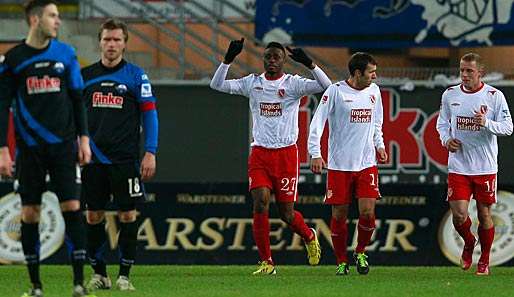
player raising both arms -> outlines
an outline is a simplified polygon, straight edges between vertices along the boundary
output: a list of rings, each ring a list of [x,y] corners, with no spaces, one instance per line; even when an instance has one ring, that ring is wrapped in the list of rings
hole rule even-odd
[[[307,226],[301,213],[294,210],[294,203],[297,198],[297,187],[299,167],[298,150],[296,144],[298,136],[298,115],[301,96],[322,92],[331,82],[324,72],[300,49],[287,49],[292,59],[301,63],[311,70],[314,80],[284,73],[283,68],[286,58],[285,48],[279,43],[273,41],[267,45],[263,55],[264,74],[251,74],[240,79],[226,80],[228,70],[235,57],[242,51],[244,39],[231,42],[224,60],[215,73],[209,86],[215,90],[248,97],[253,123],[253,141],[248,165],[249,187],[253,202],[253,235],[260,255],[259,269],[252,274],[257,275],[275,274],[276,272],[270,249],[268,211],[271,192],[274,192],[280,217],[293,231],[301,236],[305,242],[310,265],[317,265],[320,259],[321,251],[315,230]]]

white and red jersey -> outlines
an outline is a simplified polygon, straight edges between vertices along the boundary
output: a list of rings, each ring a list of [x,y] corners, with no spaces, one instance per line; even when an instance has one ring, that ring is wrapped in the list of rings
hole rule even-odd
[[[249,98],[249,104],[252,115],[253,125],[252,131],[253,139],[252,146],[261,146],[267,148],[280,148],[289,146],[296,143],[298,136],[298,115],[301,96],[320,93],[330,85],[331,81],[321,69],[317,67],[311,71],[316,80],[307,79],[297,75],[284,74],[283,76],[275,80],[267,80],[264,74],[251,74],[243,78],[230,80],[225,79],[230,65],[222,63],[218,68],[210,84],[211,88],[220,91],[232,94],[242,95]]]
[[[321,158],[321,147],[320,142],[327,118],[329,129],[328,152],[328,169],[344,171],[359,171],[376,165],[376,148],[385,148],[382,134],[383,112],[382,101],[379,87],[373,83],[367,88],[360,90],[351,87],[345,80],[331,85],[325,92],[311,122],[308,143],[309,154],[314,158]]]
[[[451,139],[457,139],[462,142],[462,146],[457,152],[449,154],[448,163],[448,172],[466,175],[477,175],[494,174],[498,171],[497,160],[498,148],[496,135],[503,136],[512,134],[513,125],[508,105],[503,93],[499,90],[487,84],[482,84],[481,88],[474,92],[469,92],[461,85],[448,88],[442,95],[440,112],[437,122],[437,127],[443,146]],[[485,113],[486,117],[485,127],[482,127],[473,120],[476,112]]]

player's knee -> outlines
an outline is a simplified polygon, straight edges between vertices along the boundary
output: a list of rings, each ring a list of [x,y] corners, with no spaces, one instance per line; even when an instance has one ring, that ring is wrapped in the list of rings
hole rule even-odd
[[[60,207],[62,211],[63,212],[67,212],[76,211],[80,210],[80,201],[75,199],[71,200],[68,200],[60,203]]]
[[[41,209],[39,205],[30,205],[26,206],[22,206],[22,218],[23,222],[28,223],[35,223],[39,222],[40,218],[40,209]]]
[[[463,212],[458,212],[454,211],[452,214],[452,217],[453,223],[455,226],[459,226],[461,225],[467,220],[468,214]]]
[[[253,204],[254,208],[254,212],[259,213],[266,213],[268,212],[269,204],[266,200],[261,197],[254,197],[254,202]]]
[[[136,221],[136,211],[134,210],[132,211],[120,211],[118,214],[118,215],[120,222],[125,223],[130,223]]]
[[[375,216],[374,209],[372,208],[365,208],[361,210],[359,216],[364,218],[365,219],[370,220],[374,218]]]
[[[100,223],[104,220],[105,216],[105,215],[104,211],[87,211],[86,215],[87,221],[88,224],[95,225]]]

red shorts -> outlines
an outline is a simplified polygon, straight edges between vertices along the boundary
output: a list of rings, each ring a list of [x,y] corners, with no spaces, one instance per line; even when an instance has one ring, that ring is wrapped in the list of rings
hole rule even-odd
[[[378,199],[381,197],[378,186],[378,167],[374,166],[357,172],[349,171],[328,170],[327,179],[327,188],[325,198],[325,203],[332,205],[350,204],[352,200],[352,194],[355,193],[355,198],[373,198]]]
[[[470,201],[471,195],[477,201],[487,204],[491,204],[496,202],[496,174],[480,175],[465,175],[453,173],[448,173],[448,192],[447,201],[464,200]]]
[[[257,146],[252,147],[249,159],[248,167],[249,183],[249,191],[256,188],[265,187],[271,189],[274,193],[277,202],[294,202],[297,198],[297,185],[299,170],[299,165],[298,150],[296,145],[286,147],[277,149],[269,149]]]

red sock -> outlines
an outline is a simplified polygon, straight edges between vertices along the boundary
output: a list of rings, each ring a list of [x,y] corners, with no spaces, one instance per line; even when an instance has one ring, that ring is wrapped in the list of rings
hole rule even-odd
[[[374,215],[370,220],[363,216],[359,216],[358,227],[358,241],[357,246],[355,252],[357,253],[361,253],[365,251],[365,247],[369,244],[371,237],[375,228],[375,219]]]
[[[478,233],[481,246],[481,256],[479,260],[480,263],[489,263],[489,257],[492,244],[494,240],[495,230],[494,225],[492,228],[486,229],[478,228]]]
[[[254,240],[257,246],[259,254],[261,261],[267,261],[272,264],[273,262],[271,256],[270,240],[269,237],[270,229],[269,225],[268,214],[260,213],[253,213],[253,223],[252,228]]]
[[[472,223],[470,218],[468,216],[465,222],[458,226],[454,226],[459,235],[463,238],[466,245],[471,245],[475,239],[471,231],[471,227]]]
[[[338,220],[332,216],[330,225],[332,242],[334,247],[334,253],[336,257],[337,265],[343,262],[348,263],[347,252],[347,242],[348,230],[347,226],[346,219],[340,219]]]
[[[305,224],[304,219],[301,213],[297,211],[294,211],[294,217],[293,221],[289,226],[292,231],[298,234],[303,238],[305,242],[309,242],[313,240],[314,238],[314,234],[310,228]]]

